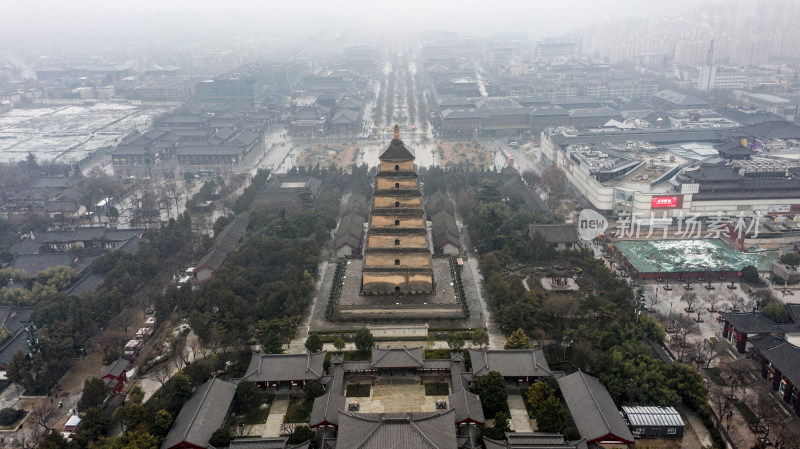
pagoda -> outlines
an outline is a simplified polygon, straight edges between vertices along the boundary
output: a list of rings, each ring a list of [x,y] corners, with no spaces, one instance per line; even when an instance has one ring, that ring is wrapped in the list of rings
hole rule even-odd
[[[430,249],[421,200],[421,194],[412,150],[406,147],[400,137],[399,126],[395,124],[393,140],[380,156],[380,164],[376,183],[362,271],[361,293],[365,295],[405,294],[431,294],[434,288]]]

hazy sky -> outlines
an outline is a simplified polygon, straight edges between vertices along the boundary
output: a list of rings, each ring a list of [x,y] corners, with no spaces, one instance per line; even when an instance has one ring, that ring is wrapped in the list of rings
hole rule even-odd
[[[10,33],[16,38],[59,41],[92,37],[104,38],[112,35],[145,39],[179,35],[196,36],[226,34],[297,34],[311,36],[322,31],[375,32],[389,36],[406,34],[406,30],[441,29],[465,32],[471,35],[486,35],[496,30],[504,32],[525,32],[530,35],[557,34],[568,32],[582,25],[622,15],[663,13],[670,7],[677,13],[692,4],[692,0],[546,0],[406,0],[398,2],[383,2],[379,0],[248,0],[209,1],[205,0],[136,0],[130,1],[108,0],[0,0],[5,17],[3,35]]]

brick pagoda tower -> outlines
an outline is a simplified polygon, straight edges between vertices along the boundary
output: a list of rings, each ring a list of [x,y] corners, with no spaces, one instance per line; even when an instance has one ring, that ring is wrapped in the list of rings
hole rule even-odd
[[[395,124],[394,137],[389,146],[380,156],[380,166],[378,171],[362,276],[362,294],[385,294],[401,292],[408,294],[429,294],[433,292],[433,273],[424,215],[413,153],[399,137],[399,126]]]

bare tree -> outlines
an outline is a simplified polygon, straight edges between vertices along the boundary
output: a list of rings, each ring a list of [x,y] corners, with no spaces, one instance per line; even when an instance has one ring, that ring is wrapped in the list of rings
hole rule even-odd
[[[54,404],[46,400],[40,400],[33,408],[30,413],[28,421],[36,425],[42,427],[46,432],[55,424],[55,420],[58,416],[58,410]]]
[[[174,181],[171,181],[164,184],[164,188],[166,192],[170,198],[174,203],[176,211],[176,215],[180,213],[180,200],[184,197],[185,193],[184,187],[181,184]]]
[[[765,438],[769,438],[770,434],[774,429],[783,419],[783,415],[781,411],[776,408],[773,402],[773,398],[767,395],[754,395],[744,399],[749,408],[752,410],[758,420],[757,425],[763,432]]]
[[[774,442],[773,443],[776,449],[800,449],[800,431],[787,420],[783,420],[774,426],[774,430],[772,433]]]
[[[731,387],[731,394],[733,394],[738,386],[743,397],[747,389],[754,381],[754,377],[752,371],[751,361],[747,359],[741,359],[731,362],[726,365],[729,372],[728,382]]]
[[[162,386],[169,380],[170,376],[169,368],[167,364],[163,363],[157,368],[153,372],[153,376]]]
[[[530,187],[535,187],[541,183],[541,178],[535,171],[530,169],[525,169],[521,175],[526,184]]]
[[[695,342],[693,345],[693,354],[696,359],[703,364],[706,369],[708,369],[713,361],[723,355],[727,349],[727,345],[723,342],[704,339],[706,340]]]
[[[655,309],[655,307],[658,303],[658,296],[655,294],[653,294],[648,297],[648,302],[650,311],[656,310]]]
[[[681,301],[686,303],[688,307],[684,310],[689,313],[693,313],[694,312],[693,305],[696,301],[697,299],[697,294],[695,293],[687,293],[689,292],[682,294],[681,299]]]
[[[742,298],[738,296],[734,295],[730,299],[732,307],[732,310],[737,311],[743,311],[745,306],[745,300]]]
[[[691,348],[687,338],[691,335],[699,333],[699,325],[688,315],[679,314],[674,318],[675,328],[675,336],[674,338],[676,355],[679,362],[683,362],[686,357],[690,352]]]
[[[115,318],[115,322],[118,327],[122,330],[125,336],[128,336],[130,327],[137,321],[137,317],[133,313],[132,309],[125,309]]]
[[[712,313],[713,313],[717,312],[716,307],[716,306],[719,302],[720,297],[714,294],[712,294],[707,297],[707,301],[709,305],[708,311]]]

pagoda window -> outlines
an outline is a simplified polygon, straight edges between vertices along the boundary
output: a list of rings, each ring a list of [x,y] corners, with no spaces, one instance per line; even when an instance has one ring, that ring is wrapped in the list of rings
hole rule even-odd
[[[395,226],[400,226],[400,220],[395,220]]]
[[[397,208],[401,207],[400,206],[400,202],[395,202],[394,206]]]
[[[400,170],[400,166],[399,165],[395,165],[394,169],[395,171],[399,171]]]
[[[395,239],[394,244],[396,245],[394,246],[398,246],[400,245],[400,241],[399,239]]]
[[[395,259],[394,264],[399,266],[400,265],[400,261],[399,259]]]
[[[399,183],[395,183],[395,189],[399,189],[400,188],[400,184]]]

